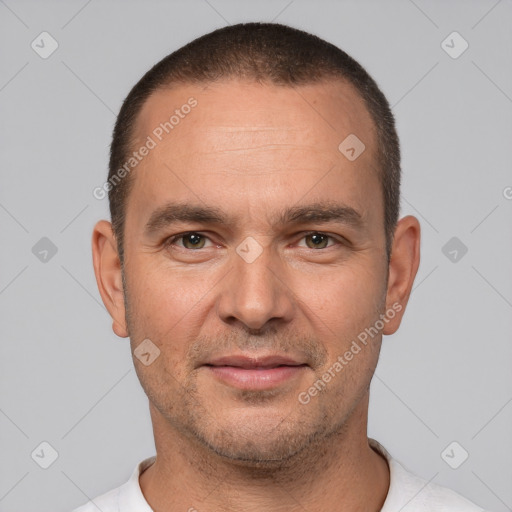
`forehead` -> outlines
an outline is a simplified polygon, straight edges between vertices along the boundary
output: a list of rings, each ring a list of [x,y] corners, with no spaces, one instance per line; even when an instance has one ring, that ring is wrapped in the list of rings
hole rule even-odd
[[[310,195],[329,193],[334,200],[341,182],[345,195],[355,203],[363,203],[365,195],[380,195],[375,167],[376,149],[374,124],[360,96],[350,84],[339,81],[297,86],[282,86],[235,80],[229,80],[208,84],[184,84],[157,91],[150,96],[141,110],[136,126],[137,148],[151,138],[154,146],[138,165],[134,174],[135,180],[129,203],[142,215],[169,199],[198,200],[211,204],[213,197],[218,205],[258,214],[260,210],[285,201],[296,202],[312,187]],[[337,149],[342,141],[353,134],[365,144],[365,150],[357,160],[351,162]]]
[[[365,143],[369,154],[374,153],[374,124],[361,98],[352,85],[338,80],[298,86],[280,86],[272,84],[261,84],[239,80],[226,80],[220,82],[201,85],[186,84],[158,90],[150,96],[143,106],[139,115],[135,132],[139,141],[143,142],[149,134],[158,145],[148,159],[165,154],[165,158],[190,159],[196,157],[207,158],[208,154],[215,152],[215,159],[222,158],[221,151],[229,151],[225,159],[240,157],[235,151],[255,152],[261,144],[277,144],[273,149],[295,149],[300,157],[305,152],[315,158],[330,152],[331,157],[339,157],[338,146],[349,134],[354,134]],[[190,98],[197,105],[190,109]]]

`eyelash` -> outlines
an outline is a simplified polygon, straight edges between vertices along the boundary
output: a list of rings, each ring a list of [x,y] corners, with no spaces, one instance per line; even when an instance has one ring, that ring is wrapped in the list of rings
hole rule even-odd
[[[336,244],[330,245],[324,248],[317,249],[305,247],[302,248],[310,249],[314,251],[319,251],[327,249],[336,245],[343,245],[342,241],[327,233],[320,231],[310,231],[304,233],[300,240],[301,240],[310,235],[316,234],[324,236],[336,242]],[[194,231],[190,231],[175,235],[174,235],[165,240],[164,243],[165,247],[168,247],[174,244],[177,240],[182,239],[188,235],[195,234],[207,239],[211,241],[210,238],[200,232]],[[183,247],[179,248],[192,252],[197,252],[201,249],[190,249]]]

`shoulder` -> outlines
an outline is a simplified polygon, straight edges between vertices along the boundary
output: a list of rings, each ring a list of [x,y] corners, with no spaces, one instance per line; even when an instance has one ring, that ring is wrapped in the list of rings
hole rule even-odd
[[[425,480],[409,472],[398,461],[393,461],[393,465],[396,487],[395,491],[397,500],[401,503],[402,512],[483,512],[483,509],[451,489]]]
[[[122,485],[105,493],[100,495],[77,508],[71,512],[128,512],[134,510],[138,512],[152,512],[150,507],[144,497],[139,484],[139,476],[145,469],[155,462],[156,457],[152,456],[137,464],[132,473],[128,481]]]
[[[399,510],[403,512],[485,512],[483,508],[478,506],[451,489],[445,487],[426,480],[414,474],[408,470],[388,453],[378,442],[373,439],[369,441],[371,446],[386,458],[390,471],[390,488],[381,512],[395,512]]]

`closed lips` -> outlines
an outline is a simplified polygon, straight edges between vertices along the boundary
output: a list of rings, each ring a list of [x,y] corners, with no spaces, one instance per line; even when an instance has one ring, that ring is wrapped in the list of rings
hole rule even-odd
[[[278,356],[272,356],[260,358],[250,358],[243,356],[228,356],[226,357],[219,358],[204,364],[207,366],[212,366],[219,367],[226,366],[235,367],[243,369],[252,369],[261,370],[270,369],[282,366],[298,367],[299,366],[308,366],[305,364],[286,357]]]

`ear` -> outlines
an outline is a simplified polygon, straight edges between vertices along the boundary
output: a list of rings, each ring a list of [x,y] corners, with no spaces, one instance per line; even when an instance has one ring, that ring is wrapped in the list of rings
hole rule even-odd
[[[392,334],[397,331],[401,322],[411,291],[418,268],[420,260],[420,225],[417,219],[412,216],[407,216],[398,221],[395,231],[392,247],[388,273],[388,282],[386,300],[386,311],[390,309],[396,311],[394,317],[389,319],[383,330],[383,334]]]
[[[92,239],[92,244],[93,262],[97,285],[104,304],[112,318],[113,322],[112,328],[115,334],[121,337],[128,337],[128,332],[125,317],[125,309],[120,261],[118,253],[116,240],[113,232],[111,223],[105,220],[101,220],[94,227]]]

